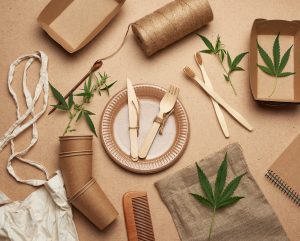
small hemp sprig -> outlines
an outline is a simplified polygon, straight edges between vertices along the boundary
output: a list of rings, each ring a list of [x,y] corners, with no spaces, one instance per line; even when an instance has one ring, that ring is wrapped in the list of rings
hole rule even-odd
[[[117,82],[115,81],[107,85],[107,80],[109,77],[106,73],[102,74],[98,72],[98,78],[93,72],[84,83],[84,87],[80,93],[76,94],[71,94],[67,100],[64,99],[62,95],[54,86],[50,84],[50,87],[54,97],[58,102],[60,104],[54,105],[50,105],[55,108],[68,113],[69,120],[67,125],[63,133],[63,136],[68,133],[76,131],[74,127],[76,122],[77,122],[83,117],[84,117],[89,127],[93,134],[97,136],[96,130],[90,115],[96,115],[92,112],[86,109],[86,105],[90,102],[96,92],[101,96],[103,91],[109,95],[109,89]],[[74,96],[78,96],[82,97],[81,101],[75,104]],[[76,120],[74,124],[75,117]]]
[[[238,66],[241,61],[248,53],[249,52],[244,52],[238,55],[232,60],[230,53],[224,48],[224,44],[222,44],[219,34],[216,41],[215,46],[213,46],[212,42],[209,40],[204,36],[197,33],[197,34],[202,40],[208,49],[199,51],[208,54],[212,54],[216,56],[222,66],[223,69],[225,73],[223,75],[225,79],[231,86],[235,95],[237,95],[237,93],[231,79],[231,74],[236,71],[244,71],[244,69],[239,66]],[[225,67],[224,62],[225,56],[227,56],[227,58],[228,71]]]
[[[279,38],[280,34],[279,32],[275,39],[273,45],[273,61],[267,53],[260,45],[257,39],[257,48],[260,55],[265,64],[265,66],[258,64],[257,65],[260,70],[269,75],[275,77],[275,78],[272,91],[269,96],[269,99],[275,93],[277,86],[278,82],[278,78],[283,77],[285,77],[296,74],[293,72],[283,72],[283,71],[287,64],[289,59],[291,50],[293,46],[289,47],[288,49],[281,58],[280,49],[280,43]]]
[[[233,196],[233,195],[239,184],[242,178],[246,173],[235,177],[225,188],[225,186],[227,175],[227,160],[228,158],[226,153],[223,161],[218,170],[217,176],[215,181],[214,190],[213,192],[212,186],[208,180],[207,176],[205,174],[196,162],[197,169],[200,185],[205,196],[206,197],[194,193],[190,193],[195,199],[197,201],[201,204],[211,209],[212,211],[211,221],[209,229],[208,240],[210,240],[212,235],[213,227],[215,222],[215,218],[217,210],[224,208],[237,202],[244,197],[238,196]]]

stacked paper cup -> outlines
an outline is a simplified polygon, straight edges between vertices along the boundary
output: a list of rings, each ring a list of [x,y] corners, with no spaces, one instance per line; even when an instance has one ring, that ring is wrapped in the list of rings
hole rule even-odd
[[[105,228],[117,218],[118,214],[113,206],[98,184],[92,176],[92,142],[93,136],[88,135],[86,136],[64,136],[60,137],[60,152],[59,157],[60,159],[59,164],[62,173],[69,202],[74,206],[102,231]]]

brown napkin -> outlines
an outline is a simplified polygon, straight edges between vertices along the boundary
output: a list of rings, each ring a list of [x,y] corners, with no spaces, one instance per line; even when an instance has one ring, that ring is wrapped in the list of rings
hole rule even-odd
[[[233,144],[218,152],[205,158],[199,162],[200,167],[202,168],[211,182],[215,180],[218,168],[223,160],[226,150],[228,153],[228,173],[227,182],[237,175],[247,172],[236,191],[236,195],[246,197],[230,207],[218,210],[216,216],[216,220],[211,240],[218,241],[285,241],[289,240],[278,219],[247,168],[240,144]],[[207,240],[209,227],[211,219],[211,210],[198,203],[189,193],[203,193],[199,184],[195,163],[160,181],[155,184],[163,201],[168,208],[172,216],[180,237],[182,241],[202,241]]]

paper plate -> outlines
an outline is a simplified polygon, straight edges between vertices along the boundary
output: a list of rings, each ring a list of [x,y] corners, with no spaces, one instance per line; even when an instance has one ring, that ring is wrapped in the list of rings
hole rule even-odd
[[[187,114],[181,102],[177,100],[173,114],[168,118],[162,135],[157,135],[149,152],[146,159],[141,159],[134,163],[130,157],[130,144],[128,122],[127,89],[125,89],[116,94],[108,103],[105,108],[102,115],[100,127],[100,137],[106,151],[113,161],[122,167],[130,171],[137,173],[155,173],[164,170],[176,162],[180,158],[184,151],[188,142],[189,134],[189,123]],[[139,137],[138,136],[140,147],[148,131],[152,125],[154,119],[159,111],[159,104],[166,91],[160,87],[152,85],[134,85],[136,94],[140,102],[141,109]]]

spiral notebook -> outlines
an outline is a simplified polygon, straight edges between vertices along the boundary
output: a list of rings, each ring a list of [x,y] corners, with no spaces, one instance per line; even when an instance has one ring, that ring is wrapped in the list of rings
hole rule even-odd
[[[300,135],[298,135],[288,147],[284,151],[268,170],[265,175],[278,189],[286,195],[296,204],[300,207],[300,194],[299,196],[300,190]]]

